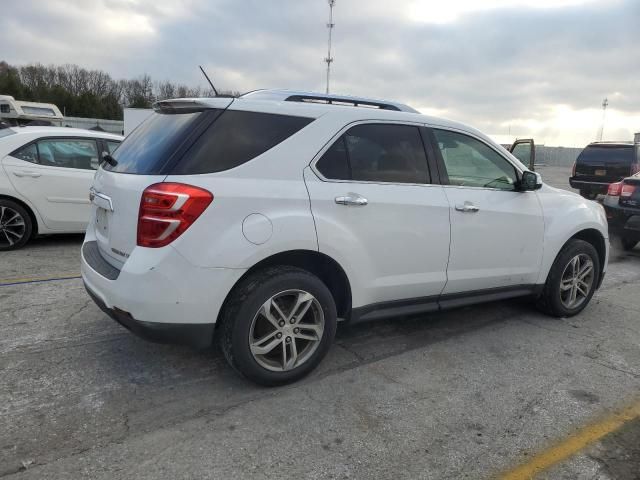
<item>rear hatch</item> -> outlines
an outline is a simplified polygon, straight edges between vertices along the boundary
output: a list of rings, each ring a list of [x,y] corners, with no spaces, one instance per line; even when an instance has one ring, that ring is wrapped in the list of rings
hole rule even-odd
[[[575,176],[577,180],[591,182],[608,183],[617,182],[631,174],[635,156],[634,149],[632,144],[599,144],[587,146],[580,154],[576,160]]]
[[[115,162],[103,164],[96,173],[92,189],[93,205],[95,222],[92,226],[100,252],[108,262],[117,268],[121,268],[137,244],[138,217],[142,193],[149,186],[163,181],[171,170],[177,160],[193,142],[232,102],[232,98],[214,98],[202,103],[191,100],[159,102],[155,112],[149,118],[133,131],[111,155]]]

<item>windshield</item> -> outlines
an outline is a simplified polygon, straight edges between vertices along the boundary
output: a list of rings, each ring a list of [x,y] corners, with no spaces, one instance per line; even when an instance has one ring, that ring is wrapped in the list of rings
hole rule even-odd
[[[9,128],[3,128],[1,129],[0,130],[0,138],[2,138],[16,133],[16,132]]]

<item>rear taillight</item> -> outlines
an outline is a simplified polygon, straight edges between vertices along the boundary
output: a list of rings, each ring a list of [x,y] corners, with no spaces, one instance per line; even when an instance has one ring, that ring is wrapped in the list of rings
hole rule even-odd
[[[144,190],[141,198],[138,221],[137,240],[137,246],[154,248],[166,246],[178,237],[193,224],[213,200],[213,196],[209,191],[189,185],[177,183],[159,183],[150,186]]]
[[[576,173],[576,163],[575,161],[572,167],[572,172],[571,176],[574,177],[575,177]]]
[[[621,189],[620,196],[622,198],[627,198],[632,196],[635,190],[635,186],[634,185],[624,184]]]
[[[621,182],[615,182],[617,183],[613,183],[609,184],[608,188],[607,195],[612,196],[619,196],[623,183]]]

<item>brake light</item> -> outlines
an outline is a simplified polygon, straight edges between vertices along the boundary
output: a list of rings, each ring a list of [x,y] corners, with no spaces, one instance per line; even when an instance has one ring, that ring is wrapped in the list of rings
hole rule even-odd
[[[187,230],[204,211],[213,200],[213,196],[209,191],[189,185],[177,183],[159,183],[147,187],[143,193],[141,198],[138,221],[137,238],[137,246],[156,248],[166,246]]]
[[[574,161],[572,168],[572,175],[570,176],[575,177],[576,173],[576,163],[578,163]]]
[[[609,184],[608,188],[607,195],[612,196],[619,196],[623,183],[621,182],[615,182],[617,183],[613,183]]]
[[[635,190],[635,186],[634,185],[624,184],[622,187],[620,194],[620,197],[626,198],[632,196]]]

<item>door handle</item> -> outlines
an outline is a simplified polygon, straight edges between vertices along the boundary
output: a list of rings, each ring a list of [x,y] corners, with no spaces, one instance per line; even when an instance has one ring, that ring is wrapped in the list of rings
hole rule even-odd
[[[18,177],[28,177],[37,178],[41,176],[41,174],[36,172],[26,171],[13,171],[14,175]]]
[[[478,207],[470,202],[466,201],[465,201],[463,205],[456,204],[455,207],[457,211],[474,213],[479,211],[479,207]]]
[[[335,197],[335,203],[340,205],[355,206],[365,206],[368,204],[368,200],[360,195],[355,193],[349,193],[348,195]]]

